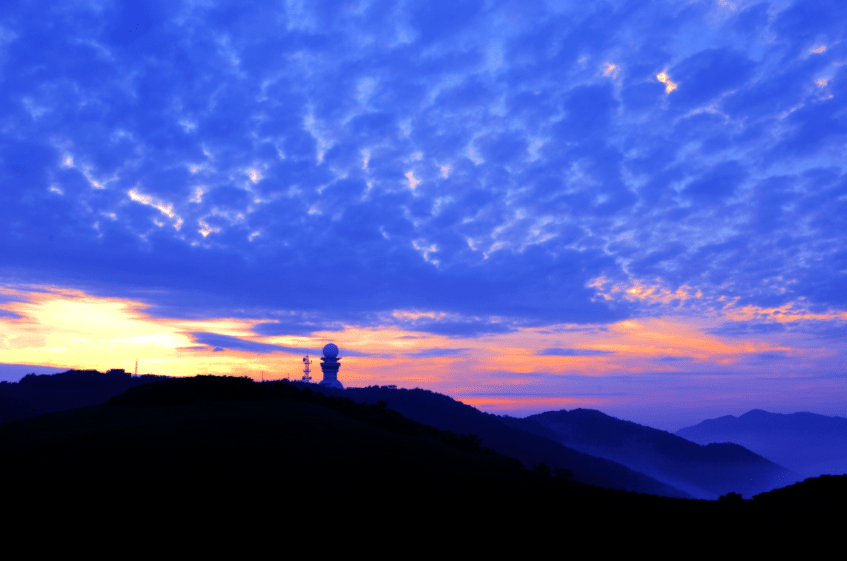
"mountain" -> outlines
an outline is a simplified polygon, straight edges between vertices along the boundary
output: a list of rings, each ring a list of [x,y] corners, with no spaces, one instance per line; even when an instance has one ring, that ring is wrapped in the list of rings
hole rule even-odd
[[[531,431],[531,422],[543,427],[543,434],[553,433],[561,444],[590,455],[609,459],[687,492],[696,498],[715,499],[729,492],[737,493],[748,498],[756,494],[798,481],[798,475],[736,444],[711,444],[703,446],[668,432],[611,417],[596,410],[576,409],[547,412],[512,421],[515,426],[522,426]]]
[[[815,478],[810,478],[787,487],[774,490],[754,496],[754,501],[760,503],[783,504],[807,504],[811,505],[823,503],[830,503],[842,508],[847,502],[847,475],[822,475]]]
[[[519,458],[528,468],[542,463],[553,469],[570,469],[580,481],[604,487],[674,497],[689,497],[685,493],[610,461],[591,457],[565,448],[555,441],[509,429],[495,416],[482,413],[475,409],[438,394],[417,390],[407,394],[405,390],[390,390],[386,388],[376,393],[368,389],[349,389],[337,395],[374,403],[385,399],[413,416],[418,422],[463,434],[476,434],[485,440],[485,446],[495,449],[506,455]],[[19,383],[0,383],[0,421],[26,418],[47,412],[55,412],[99,404],[128,390],[161,379],[155,376],[132,377],[122,370],[113,370],[104,374],[93,370],[75,370],[55,375],[27,375]],[[315,385],[306,385],[311,389],[320,389]]]
[[[390,409],[384,401],[368,404],[316,392],[285,382],[256,383],[247,378],[202,377],[165,379],[133,388],[103,404],[43,415],[0,425],[0,471],[3,475],[3,507],[19,521],[50,520],[66,528],[81,528],[81,539],[92,541],[91,532],[107,521],[114,532],[141,531],[144,541],[160,534],[216,545],[236,527],[249,527],[250,532],[271,535],[276,543],[296,542],[313,533],[329,543],[345,535],[356,544],[385,544],[387,537],[402,536],[404,543],[429,544],[441,539],[449,548],[461,543],[477,548],[493,535],[498,548],[509,537],[523,544],[547,535],[558,541],[568,534],[582,540],[623,540],[630,546],[660,530],[716,535],[730,527],[783,523],[801,519],[793,505],[755,501],[698,501],[620,491],[584,484],[540,466],[527,470],[519,462],[480,445],[480,439],[420,424]]]
[[[771,413],[756,409],[737,417],[727,416],[704,421],[696,425],[680,429],[676,434],[693,442],[704,444],[719,442],[729,442],[738,444],[807,477],[814,477],[824,474],[847,474],[847,418],[826,416],[805,412],[786,414]]]
[[[0,382],[0,422],[22,419],[42,414],[99,404],[131,388],[161,379],[163,377],[148,375],[134,377],[122,370],[114,369],[104,373],[93,370],[70,370],[66,372],[52,375],[42,375],[28,374],[16,383]]]
[[[21,516],[59,508],[76,517],[92,509],[133,522],[143,513],[156,515],[155,524],[182,526],[207,513],[216,513],[211,526],[225,532],[227,520],[250,520],[261,529],[276,532],[278,523],[317,525],[332,535],[333,527],[368,521],[376,512],[379,520],[426,520],[428,524],[464,535],[470,529],[463,527],[481,516],[505,520],[542,518],[560,528],[593,527],[605,533],[608,524],[631,525],[631,513],[662,512],[675,519],[683,513],[715,510],[708,503],[603,489],[540,469],[526,470],[520,462],[481,446],[478,439],[416,423],[380,403],[370,405],[322,394],[284,382],[260,384],[242,378],[198,377],[164,380],[133,388],[104,404],[65,411],[0,425],[0,471],[4,476],[4,508]],[[370,532],[379,533],[382,527],[370,525]],[[455,524],[438,524],[450,518]]]
[[[23,400],[8,396],[0,393],[0,423],[28,418],[44,414],[46,412],[35,409],[30,403]]]
[[[384,387],[351,388],[337,390],[320,386],[294,383],[300,387],[309,387],[328,395],[343,396],[358,402],[373,404],[384,401],[389,408],[417,422],[462,434],[471,434],[479,437],[483,446],[519,460],[528,468],[542,463],[552,469],[566,469],[573,472],[577,480],[589,484],[609,488],[673,497],[691,497],[687,493],[614,461],[589,455],[563,445],[550,435],[544,435],[511,426],[500,417],[485,413],[444,395],[421,389],[399,389]]]

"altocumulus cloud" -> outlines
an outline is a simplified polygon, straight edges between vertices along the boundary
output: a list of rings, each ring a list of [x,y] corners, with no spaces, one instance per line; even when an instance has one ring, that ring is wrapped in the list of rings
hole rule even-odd
[[[506,332],[516,325],[612,322],[651,311],[631,301],[599,297],[592,280],[651,279],[672,291],[685,284],[744,305],[779,306],[801,301],[825,310],[847,308],[847,187],[841,151],[847,136],[846,4],[836,1],[766,3],[695,1],[552,3],[426,1],[399,3],[90,2],[4,3],[0,9],[0,271],[8,282],[37,282],[84,289],[96,295],[133,297],[152,306],[148,312],[166,317],[309,316],[307,326],[270,322],[256,328],[262,334],[310,333],[326,325],[384,325],[392,310],[439,311],[454,319],[409,321],[407,327],[452,336]],[[270,352],[281,348],[202,332],[197,341],[220,348]]]

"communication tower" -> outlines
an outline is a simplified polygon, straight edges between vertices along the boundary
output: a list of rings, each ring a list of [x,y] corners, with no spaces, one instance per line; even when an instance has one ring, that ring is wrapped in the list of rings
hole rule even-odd
[[[311,383],[312,378],[310,374],[311,371],[310,366],[312,362],[309,358],[308,353],[302,360],[304,364],[304,368],[303,370],[304,374],[300,380],[307,383]]]

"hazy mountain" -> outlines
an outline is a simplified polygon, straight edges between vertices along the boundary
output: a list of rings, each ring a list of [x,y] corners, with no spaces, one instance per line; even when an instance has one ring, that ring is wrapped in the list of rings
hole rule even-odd
[[[747,498],[759,493],[790,484],[800,479],[800,476],[736,444],[718,444],[700,445],[665,431],[614,418],[595,410],[577,409],[569,411],[551,411],[512,421],[513,426],[521,426],[531,431],[531,422],[541,426],[544,434],[554,433],[558,441],[569,447],[591,455],[610,459],[689,493],[697,498],[714,499],[729,492],[738,493]]]
[[[738,417],[726,416],[705,421],[694,426],[680,429],[676,434],[693,442],[704,444],[719,442],[729,442],[738,444],[807,477],[815,477],[822,474],[847,474],[847,418],[826,416],[805,412],[786,414],[771,413],[761,410],[753,410]]]
[[[519,459],[527,468],[542,463],[553,469],[570,469],[579,481],[604,487],[674,497],[691,497],[674,487],[607,459],[592,456],[562,445],[553,438],[510,426],[501,417],[483,412],[444,395],[421,389],[408,390],[383,387],[353,388],[335,390],[311,384],[310,387],[327,394],[347,397],[359,402],[368,403],[386,402],[388,407],[415,421],[444,430],[449,430],[457,433],[477,435],[485,446],[505,455]]]

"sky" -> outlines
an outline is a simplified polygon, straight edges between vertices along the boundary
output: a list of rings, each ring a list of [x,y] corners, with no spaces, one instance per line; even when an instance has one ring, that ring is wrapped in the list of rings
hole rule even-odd
[[[753,409],[847,416],[847,158],[847,3],[840,0],[755,2],[742,0],[498,1],[159,1],[12,1],[0,5],[0,380],[73,368],[120,369],[167,375],[220,374],[269,379],[300,378],[304,353],[314,358],[328,341],[341,348],[339,379],[345,386],[390,385],[439,391],[490,413],[521,416],[546,410],[585,407],[667,430]]]

